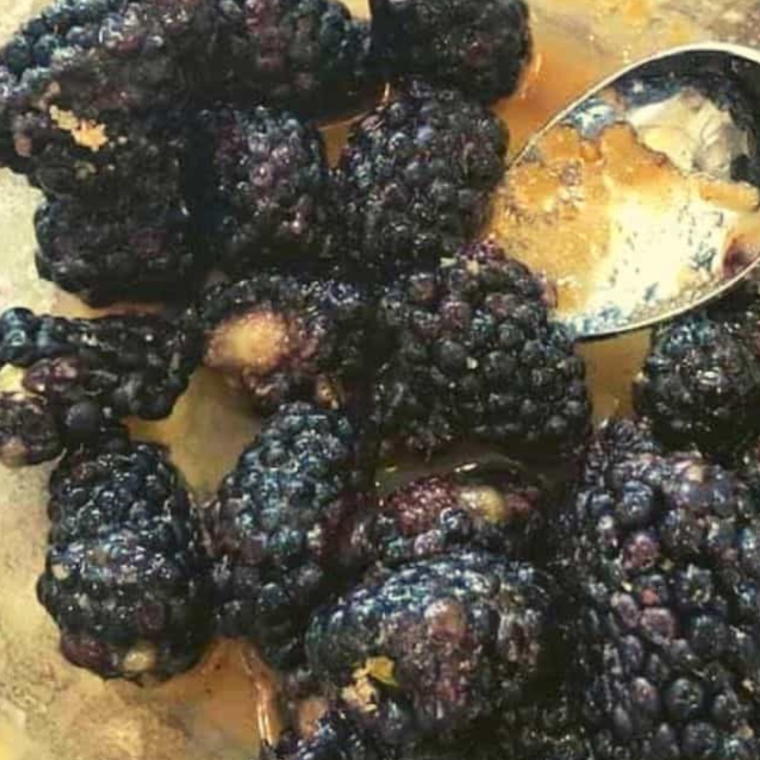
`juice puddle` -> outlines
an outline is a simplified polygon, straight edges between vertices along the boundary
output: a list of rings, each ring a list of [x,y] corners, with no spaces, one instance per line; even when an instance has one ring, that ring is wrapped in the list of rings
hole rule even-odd
[[[507,123],[510,134],[510,156],[514,156],[524,147],[529,138],[559,112],[568,106],[594,84],[616,69],[619,62],[608,55],[604,56],[591,44],[580,48],[577,38],[570,38],[566,31],[553,24],[542,15],[537,15],[534,26],[535,52],[532,64],[524,76],[519,89],[512,98],[498,103],[495,108],[497,114]]]
[[[240,754],[248,760],[256,755],[261,740],[273,742],[281,730],[276,701],[278,693],[271,673],[253,658],[246,654],[245,646],[236,642],[219,642],[198,672],[174,680],[159,688],[151,698],[165,706],[185,728],[202,742],[207,756],[214,758],[228,755],[231,747],[240,748]]]
[[[624,416],[632,414],[631,384],[641,369],[649,349],[650,335],[649,331],[641,331],[613,339],[580,345],[579,352],[585,361],[587,370],[587,380],[593,391],[595,422],[600,423],[614,416]]]
[[[233,468],[242,452],[253,440],[259,427],[250,410],[250,406],[244,393],[232,387],[218,374],[203,368],[193,376],[188,390],[179,401],[172,416],[166,421],[154,423],[135,420],[130,423],[130,428],[135,437],[170,446],[172,459],[184,474],[199,499],[207,498],[215,492],[223,476]]]

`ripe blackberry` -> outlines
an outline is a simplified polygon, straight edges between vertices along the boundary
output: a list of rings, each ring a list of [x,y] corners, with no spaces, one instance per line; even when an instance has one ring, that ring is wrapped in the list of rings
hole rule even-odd
[[[212,599],[208,558],[203,547],[198,521],[180,477],[159,447],[146,444],[131,444],[118,453],[86,450],[65,458],[51,477],[49,513],[52,523],[46,568],[38,583],[38,596],[61,630],[61,650],[68,660],[105,678],[123,678],[142,683],[168,678],[193,666],[201,656],[210,636]]]
[[[450,736],[478,719],[506,707],[519,705],[528,687],[540,674],[550,638],[551,583],[529,565],[511,564],[487,553],[453,555],[408,565],[396,571],[383,573],[359,586],[334,606],[323,608],[313,619],[305,640],[310,664],[318,678],[346,701],[366,731],[393,746],[421,738]]]
[[[38,464],[55,459],[63,450],[59,428],[55,417],[45,400],[29,396],[21,392],[2,391],[0,395],[0,462],[9,467],[18,467]]]
[[[348,582],[353,559],[341,552],[352,521],[367,502],[371,463],[362,461],[363,454],[355,428],[344,415],[299,403],[283,407],[262,431],[261,436],[241,457],[235,470],[226,477],[209,512],[209,527],[216,559],[215,578],[217,601],[217,620],[220,631],[227,636],[248,638],[260,647],[264,656],[276,667],[289,668],[301,657],[300,637],[313,610]]]
[[[92,206],[89,202],[70,199],[46,201],[38,209],[34,218],[38,245],[36,264],[39,276],[78,296],[91,306],[106,306],[122,300],[151,301],[169,298],[187,298],[205,268],[202,254],[194,249],[189,213],[181,198],[169,195],[135,203],[128,200],[117,206]]]
[[[382,432],[386,439],[427,457],[462,439],[475,439],[504,447],[515,457],[568,455],[582,445],[590,426],[590,406],[584,381],[584,363],[573,353],[573,342],[563,328],[551,321],[543,296],[542,284],[525,266],[509,258],[495,243],[489,242],[472,245],[432,273],[416,273],[388,288],[380,302],[379,321],[389,338],[391,358],[379,379],[375,393]]]
[[[34,169],[34,158],[44,154],[49,145],[55,154],[65,146],[75,155],[95,156],[112,136],[107,125],[114,113],[160,111],[175,107],[185,97],[186,87],[182,72],[185,57],[194,57],[212,37],[213,22],[209,0],[60,0],[28,23],[0,50],[0,164],[25,173]],[[75,146],[84,148],[80,155]]]
[[[596,443],[579,492],[561,522],[563,555],[556,567],[578,613],[570,619],[577,682],[583,689],[584,718],[597,759],[642,760],[655,757],[724,760],[749,760],[759,755],[757,696],[760,677],[760,614],[757,603],[760,577],[760,515],[746,485],[732,473],[693,454],[663,455],[624,450],[608,435]]]
[[[34,125],[42,131],[29,136],[29,153],[22,167],[32,185],[39,187],[50,198],[76,198],[93,206],[101,206],[127,196],[135,201],[147,202],[173,195],[179,196],[188,149],[184,113],[161,112],[156,114],[110,113],[103,116],[99,124],[90,135],[97,142],[87,145],[82,136],[75,138],[62,127],[57,127],[53,121],[43,129],[38,118]]]
[[[223,270],[234,276],[250,274],[268,264],[287,265],[311,263],[320,256],[327,227],[329,173],[322,137],[316,129],[301,122],[292,114],[259,107],[248,111],[219,110],[204,112],[201,116],[199,175],[197,184],[201,189],[198,210],[203,215],[209,242]]]
[[[464,550],[484,550],[515,560],[528,560],[534,554],[546,521],[546,494],[543,486],[516,466],[504,465],[466,467],[444,474],[424,477],[396,491],[381,503],[378,509],[372,511],[362,528],[363,537],[381,564],[387,567],[397,567],[411,562]]]
[[[345,227],[344,254],[359,263],[364,271],[372,271],[391,281],[397,272],[437,263],[442,256],[450,255],[475,236],[486,221],[491,192],[503,175],[508,137],[500,121],[485,108],[453,90],[437,90],[420,81],[414,81],[378,107],[353,128],[335,174],[336,193],[340,201],[340,223]]]
[[[522,71],[531,56],[532,48],[528,8],[523,0],[454,0],[444,3],[433,0],[370,0],[373,18],[372,31],[376,52],[396,78],[417,75],[437,84],[460,89],[469,95],[488,101],[513,94]]]
[[[181,320],[173,322],[159,315],[137,315],[109,316],[96,319],[70,319],[46,315],[38,316],[27,309],[9,309],[0,316],[0,363],[24,369],[23,385],[28,391],[52,400],[69,403],[89,399],[111,408],[120,416],[135,416],[150,420],[163,418],[170,413],[176,400],[186,389],[189,377],[198,364],[200,349],[197,332]]]
[[[219,35],[210,91],[223,93],[226,99],[244,106],[261,103],[294,111],[312,117],[333,115],[357,104],[377,91],[379,83],[370,55],[370,38],[367,23],[353,20],[344,3],[324,0],[216,0],[219,19]]]
[[[749,333],[742,324],[734,319],[717,318],[705,311],[683,317],[658,329],[655,333],[649,355],[634,387],[637,412],[653,419],[657,435],[673,447],[696,445],[706,452],[728,456],[740,445],[760,432],[760,353],[749,339]]]
[[[257,412],[271,413],[288,401],[307,400],[326,407],[341,407],[355,400],[364,386],[368,371],[368,331],[372,302],[360,288],[334,280],[302,280],[295,277],[265,272],[239,283],[218,285],[208,290],[194,314],[205,335],[205,365],[225,371],[249,392]]]
[[[157,316],[113,316],[90,320],[38,316],[25,309],[11,309],[0,315],[0,365],[10,392],[4,397],[5,407],[1,420],[9,425],[1,434],[13,436],[19,417],[31,410],[42,413],[46,408],[57,421],[59,436],[65,445],[98,437],[119,418],[134,416],[152,420],[168,416],[178,398],[186,389],[190,375],[200,361],[200,339],[194,330]],[[46,420],[40,423],[48,431],[51,423]]]

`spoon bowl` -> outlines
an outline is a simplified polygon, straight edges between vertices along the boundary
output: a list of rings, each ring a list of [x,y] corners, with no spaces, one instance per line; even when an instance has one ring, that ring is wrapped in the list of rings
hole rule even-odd
[[[675,316],[719,296],[747,276],[760,261],[760,51],[730,44],[710,43],[673,49],[639,62],[596,85],[543,128],[514,160],[498,194],[494,220],[495,235],[518,259],[546,274],[556,286],[558,316],[578,339],[596,339],[636,330]]]

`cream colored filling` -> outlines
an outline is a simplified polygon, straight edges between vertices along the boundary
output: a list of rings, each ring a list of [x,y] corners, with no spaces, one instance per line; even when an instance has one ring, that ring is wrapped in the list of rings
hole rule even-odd
[[[218,328],[207,349],[206,362],[209,366],[224,369],[245,369],[247,374],[264,375],[275,369],[290,350],[290,341],[286,321],[282,316],[266,311],[258,311],[230,319]]]
[[[155,668],[157,661],[158,654],[155,645],[149,642],[142,642],[138,643],[126,653],[122,661],[122,668],[126,673],[137,674],[149,672]]]
[[[470,486],[460,489],[459,498],[469,512],[476,514],[488,523],[497,524],[506,522],[512,517],[512,511],[509,504],[502,494],[496,488],[489,486]]]
[[[11,365],[6,365],[0,372],[0,392],[15,393],[19,393],[23,395],[28,395],[23,385],[23,381],[25,374],[25,370]]]

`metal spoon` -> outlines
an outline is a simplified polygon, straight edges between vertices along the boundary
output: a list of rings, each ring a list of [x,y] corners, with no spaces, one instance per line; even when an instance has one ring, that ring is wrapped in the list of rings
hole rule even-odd
[[[735,45],[711,43],[673,49],[636,64],[597,85],[543,128],[514,161],[499,192],[494,216],[494,233],[513,254],[538,270],[543,270],[556,285],[558,315],[578,338],[593,339],[635,330],[672,317],[720,295],[744,278],[760,260],[760,52]]]

